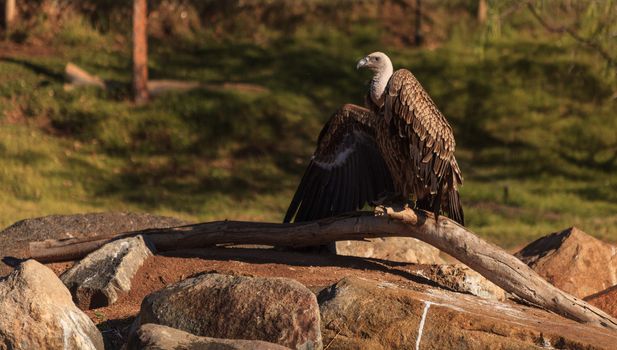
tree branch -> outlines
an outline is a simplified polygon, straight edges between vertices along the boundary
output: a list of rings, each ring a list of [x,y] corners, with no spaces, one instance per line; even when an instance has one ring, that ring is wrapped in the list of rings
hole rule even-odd
[[[617,330],[617,321],[602,311],[558,289],[546,281],[524,263],[500,248],[485,241],[453,221],[441,216],[437,222],[431,214],[423,211],[379,207],[375,213],[360,212],[323,220],[304,223],[288,224],[228,221],[211,222],[165,229],[152,229],[85,239],[52,240],[30,243],[31,257],[43,262],[77,259],[98,248],[111,240],[131,236],[142,235],[152,243],[158,251],[162,251],[209,246],[217,244],[263,244],[279,246],[313,246],[341,240],[361,240],[367,238],[395,236],[412,237],[426,242],[451,255],[505,290],[529,302],[573,320],[610,329]]]

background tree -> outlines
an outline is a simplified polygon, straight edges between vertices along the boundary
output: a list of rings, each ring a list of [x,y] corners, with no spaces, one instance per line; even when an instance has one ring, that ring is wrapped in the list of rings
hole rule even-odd
[[[482,24],[486,22],[487,18],[488,10],[488,5],[487,0],[479,0],[478,4],[477,13],[477,18],[478,22]]]
[[[141,104],[147,102],[149,97],[147,85],[148,79],[147,35],[147,0],[134,0],[133,19],[133,85],[134,99],[136,103]]]
[[[15,0],[5,0],[5,16],[4,20],[5,28],[7,33],[11,31],[11,27],[16,17],[16,4]]]

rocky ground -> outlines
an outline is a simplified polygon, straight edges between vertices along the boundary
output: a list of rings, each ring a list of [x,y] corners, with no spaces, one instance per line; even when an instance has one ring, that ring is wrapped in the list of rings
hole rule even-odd
[[[62,348],[77,349],[168,349],[179,348],[220,349],[517,349],[613,349],[617,343],[617,333],[575,322],[530,306],[516,303],[502,290],[464,266],[445,263],[437,250],[411,239],[376,240],[368,243],[339,243],[336,248],[344,255],[336,256],[283,251],[264,247],[216,247],[155,254],[140,238],[114,242],[80,261],[43,265],[31,260],[18,264],[28,256],[27,242],[49,238],[88,237],[109,233],[184,224],[178,220],[141,214],[106,213],[69,216],[56,216],[22,221],[0,232],[0,254],[6,264],[0,264],[0,316],[0,349]],[[576,228],[543,237],[522,249],[517,256],[558,287],[617,316],[617,248],[597,240]]]

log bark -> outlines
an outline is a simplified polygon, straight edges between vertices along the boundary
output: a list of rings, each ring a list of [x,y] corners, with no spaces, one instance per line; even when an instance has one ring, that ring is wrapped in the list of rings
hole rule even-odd
[[[147,0],[134,0],[133,19],[133,89],[135,102],[139,104],[147,102],[149,98],[147,86],[148,78],[147,40]]]
[[[617,320],[600,310],[558,289],[546,281],[524,263],[500,248],[481,239],[465,228],[442,216],[437,222],[430,213],[408,209],[382,208],[376,209],[376,213],[364,212],[306,223],[286,224],[227,221],[211,222],[166,229],[154,229],[86,239],[51,240],[30,243],[31,256],[42,262],[56,261],[81,257],[114,239],[140,234],[147,238],[159,251],[194,248],[219,244],[263,244],[281,246],[313,246],[341,240],[360,240],[368,238],[396,236],[411,237],[424,241],[451,255],[506,291],[532,304],[579,322],[591,324],[617,331]]]

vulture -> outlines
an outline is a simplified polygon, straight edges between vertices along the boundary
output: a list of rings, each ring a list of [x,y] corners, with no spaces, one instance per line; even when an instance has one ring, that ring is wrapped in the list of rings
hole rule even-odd
[[[389,56],[377,51],[361,59],[355,67],[369,69],[374,73],[366,98],[366,107],[346,104],[333,114],[322,130],[318,138],[317,146],[286,213],[284,222],[299,222],[319,219],[361,209],[367,204],[375,204],[387,198],[398,198],[415,201],[415,208],[433,212],[437,219],[441,212],[464,226],[464,216],[458,190],[464,180],[454,155],[455,142],[451,126],[413,74],[405,69],[394,70]]]

